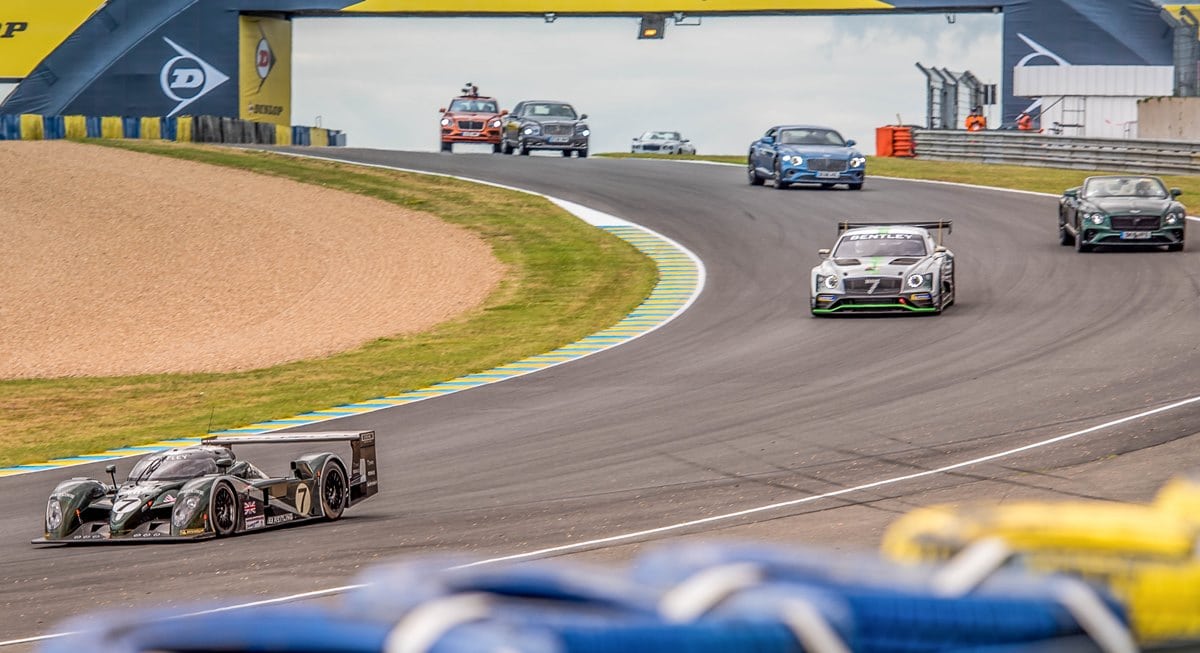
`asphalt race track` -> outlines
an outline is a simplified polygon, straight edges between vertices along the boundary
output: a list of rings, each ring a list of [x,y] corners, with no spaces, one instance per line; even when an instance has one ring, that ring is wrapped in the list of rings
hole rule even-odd
[[[608,352],[518,379],[308,429],[373,428],[379,433],[381,494],[347,513],[345,520],[195,544],[35,549],[47,494],[64,477],[102,474],[103,464],[0,479],[0,642],[44,634],[66,616],[104,609],[259,600],[346,585],[366,566],[397,556],[462,551],[487,559],[569,545],[562,554],[614,564],[648,542],[678,537],[748,537],[787,543],[873,548],[887,523],[913,506],[949,500],[1092,497],[1144,501],[1172,473],[1200,467],[1200,402],[1085,433],[1084,429],[1200,395],[1200,252],[1114,251],[1079,254],[1057,244],[1054,197],[870,178],[864,191],[751,188],[740,168],[651,161],[462,154],[448,155],[337,149],[330,156],[462,175],[537,190],[632,220],[679,241],[703,259],[708,271],[706,290],[688,312],[662,329]],[[958,303],[939,317],[816,319],[809,316],[807,284],[818,248],[831,246],[839,218],[955,221],[947,243],[958,255]],[[1070,439],[957,469],[851,490],[1074,433]],[[791,505],[605,543],[591,541],[789,501]],[[294,452],[247,448],[242,454],[277,470]],[[803,499],[844,490],[833,498]]]

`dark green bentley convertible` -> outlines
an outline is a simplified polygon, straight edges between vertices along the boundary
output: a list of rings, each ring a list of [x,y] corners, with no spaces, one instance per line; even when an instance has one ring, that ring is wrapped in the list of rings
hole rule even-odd
[[[151,454],[137,461],[124,484],[116,483],[116,465],[106,466],[112,485],[94,479],[78,478],[59,483],[45,505],[44,536],[32,541],[36,544],[76,544],[205,539],[316,519],[337,520],[346,508],[378,492],[374,431],[278,434],[204,438],[199,445],[171,449]],[[291,474],[280,477],[269,476],[247,461],[235,459],[233,445],[326,442],[349,442],[352,462],[348,465],[335,453],[325,452],[302,455],[291,462]]]
[[[1060,243],[1065,246],[1074,245],[1078,252],[1087,252],[1098,246],[1166,246],[1169,251],[1182,251],[1185,243],[1186,208],[1176,200],[1182,193],[1178,188],[1167,189],[1158,177],[1133,175],[1089,176],[1081,186],[1065,190],[1059,201],[1058,224]]]

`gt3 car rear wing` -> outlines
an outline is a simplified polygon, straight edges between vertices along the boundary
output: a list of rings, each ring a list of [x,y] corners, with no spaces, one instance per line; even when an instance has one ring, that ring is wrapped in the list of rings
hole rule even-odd
[[[952,233],[952,221],[948,220],[941,220],[939,221],[917,222],[858,222],[842,221],[838,223],[838,234],[850,229],[869,227],[884,227],[901,226],[923,228],[927,230],[936,230],[940,231],[944,229],[946,233]]]
[[[201,443],[231,448],[236,445],[332,442],[349,442],[352,450],[352,458],[349,473],[350,499],[352,504],[378,493],[377,462],[374,431],[337,431],[333,432],[289,433],[236,436],[214,436],[202,438]]]

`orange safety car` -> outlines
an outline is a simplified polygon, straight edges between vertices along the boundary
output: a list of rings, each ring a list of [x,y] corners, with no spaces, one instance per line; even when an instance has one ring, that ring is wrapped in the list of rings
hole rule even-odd
[[[452,152],[453,143],[480,143],[491,144],[494,153],[501,152],[501,117],[509,113],[499,109],[499,102],[494,98],[479,95],[477,86],[469,83],[462,89],[462,94],[452,99],[449,107],[438,109],[443,115],[440,121],[440,151]]]

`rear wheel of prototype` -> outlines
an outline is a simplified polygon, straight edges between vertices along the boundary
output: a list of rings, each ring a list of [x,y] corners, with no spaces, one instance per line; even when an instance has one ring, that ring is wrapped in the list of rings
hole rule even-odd
[[[452,153],[452,142],[442,141],[441,144],[441,152],[446,153]]]
[[[340,465],[334,462],[327,462],[323,469],[320,488],[321,504],[325,518],[331,521],[339,519],[345,508],[348,495],[348,486],[345,474]]]
[[[214,532],[219,537],[230,535],[236,530],[237,520],[237,499],[236,494],[230,484],[224,481],[220,481],[214,486],[210,500],[209,518]]]

